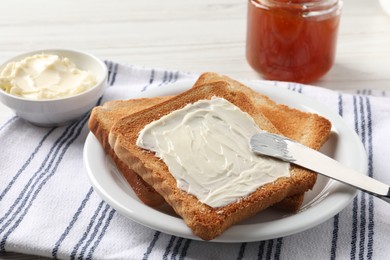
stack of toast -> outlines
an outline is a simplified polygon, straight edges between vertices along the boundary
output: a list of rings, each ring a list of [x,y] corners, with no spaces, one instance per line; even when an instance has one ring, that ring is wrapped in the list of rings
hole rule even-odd
[[[178,188],[175,179],[169,171],[167,166],[154,153],[140,148],[136,144],[139,132],[148,124],[174,111],[199,100],[210,99],[216,96],[226,99],[250,115],[261,129],[283,135],[314,149],[319,149],[329,136],[331,128],[330,121],[316,114],[304,112],[276,103],[267,97],[226,76],[213,73],[203,73],[191,89],[175,96],[137,99],[122,101],[110,101],[101,106],[93,108],[89,122],[89,127],[101,144],[107,154],[111,157],[138,197],[146,204],[152,207],[158,207],[167,202],[192,230],[196,235],[205,240],[210,240],[222,234],[228,227],[269,207],[273,206],[291,211],[298,211],[303,201],[304,193],[315,185],[316,174],[312,172],[294,165],[290,167],[290,177],[277,179],[274,183],[265,184],[249,195],[225,206],[214,208],[202,203],[194,196]]]

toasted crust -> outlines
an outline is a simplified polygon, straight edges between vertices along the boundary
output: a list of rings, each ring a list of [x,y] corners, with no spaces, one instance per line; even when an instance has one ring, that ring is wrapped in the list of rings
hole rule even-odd
[[[183,107],[187,104],[196,102],[201,99],[209,99],[215,96],[223,97],[251,115],[255,121],[262,129],[275,133],[280,133],[277,129],[261,112],[257,107],[259,101],[253,102],[257,99],[265,101],[270,99],[240,84],[233,84],[227,80],[222,79],[206,84],[202,84],[198,81],[193,88],[155,106],[122,118],[110,129],[109,142],[119,159],[136,172],[161,195],[183,219],[196,235],[205,240],[210,240],[219,235],[230,226],[282,200],[287,197],[302,193],[313,187],[316,179],[316,174],[296,166],[291,166],[291,178],[278,178],[275,182],[260,187],[254,192],[236,202],[217,208],[212,208],[202,203],[195,197],[177,188],[176,181],[168,170],[166,165],[152,153],[139,148],[135,144],[139,133],[145,125],[160,118],[160,117]],[[322,142],[328,134],[320,138]],[[326,125],[330,126],[329,121]]]

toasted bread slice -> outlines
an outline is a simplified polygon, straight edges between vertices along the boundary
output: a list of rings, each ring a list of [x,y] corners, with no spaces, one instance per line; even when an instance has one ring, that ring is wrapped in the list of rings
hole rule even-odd
[[[193,88],[166,101],[137,113],[122,118],[112,127],[109,137],[109,142],[119,159],[136,172],[162,196],[183,219],[196,235],[206,240],[212,239],[219,235],[230,226],[282,200],[287,197],[302,193],[313,187],[316,179],[316,174],[296,166],[291,166],[291,177],[277,179],[274,183],[270,183],[260,187],[254,192],[236,202],[217,208],[213,208],[200,202],[197,198],[186,192],[178,189],[175,178],[170,173],[164,163],[152,153],[139,148],[136,144],[138,135],[145,125],[189,104],[202,99],[209,99],[215,96],[224,98],[239,107],[252,116],[255,121],[262,129],[275,133],[280,133],[277,129],[261,112],[257,107],[259,102],[268,98],[240,84],[231,84],[227,79],[205,84],[197,84]],[[330,123],[326,119],[319,117],[327,127],[330,131]],[[320,138],[325,140],[330,132]],[[318,134],[325,134],[319,130]]]
[[[147,98],[124,100],[115,100],[104,103],[104,105],[95,107],[92,111],[89,121],[89,128],[101,144],[106,153],[112,158],[114,163],[130,185],[140,200],[147,205],[153,207],[158,207],[164,205],[165,201],[159,193],[158,193],[135,172],[124,164],[115,154],[108,143],[108,137],[111,127],[124,116],[127,116],[169,99],[170,97],[156,97],[154,98]],[[299,209],[303,201],[304,194],[298,194],[285,199],[273,206],[288,211],[295,212]],[[289,118],[289,113],[285,115]]]

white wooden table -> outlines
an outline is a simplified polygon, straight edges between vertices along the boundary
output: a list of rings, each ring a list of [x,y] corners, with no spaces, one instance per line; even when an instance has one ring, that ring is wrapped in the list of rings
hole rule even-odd
[[[73,48],[90,52],[102,58],[118,62],[200,73],[204,71],[214,71],[232,76],[238,79],[259,79],[260,77],[250,68],[245,59],[246,9],[247,1],[231,0],[202,0],[192,1],[170,0],[150,0],[146,1],[124,0],[109,1],[97,0],[59,0],[55,1],[45,0],[26,1],[22,0],[2,0],[0,20],[0,63],[19,53],[37,49],[52,48]],[[386,15],[376,0],[344,0],[344,6],[339,34],[336,63],[327,75],[313,84],[331,89],[344,90],[361,88],[370,89],[390,89],[390,16]],[[7,254],[0,255],[0,259],[30,259],[22,255]],[[0,121],[6,117],[8,110],[0,105]]]

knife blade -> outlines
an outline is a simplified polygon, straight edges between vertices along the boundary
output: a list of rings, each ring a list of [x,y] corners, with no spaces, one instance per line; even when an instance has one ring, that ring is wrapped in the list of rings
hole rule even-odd
[[[291,163],[295,164],[338,181],[339,181],[376,196],[390,203],[390,186],[352,169],[325,155],[315,150],[305,146],[286,137],[266,132],[262,132],[252,136],[250,143],[252,151],[258,154],[269,156]]]

